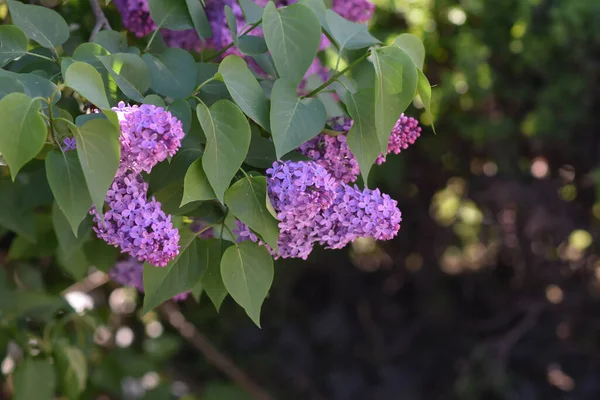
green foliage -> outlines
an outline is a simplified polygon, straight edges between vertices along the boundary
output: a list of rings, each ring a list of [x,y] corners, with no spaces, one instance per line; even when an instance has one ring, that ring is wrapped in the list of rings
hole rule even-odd
[[[223,254],[221,262],[221,275],[225,286],[228,292],[237,303],[244,308],[249,317],[260,327],[260,309],[272,283],[274,272],[273,261],[267,250],[250,241],[246,241],[234,246],[230,246]]]
[[[265,177],[246,176],[233,184],[227,191],[224,198],[226,205],[237,218],[259,234],[270,247],[276,251],[279,234],[278,221],[271,214],[267,208],[268,197],[267,196],[267,183]]]
[[[22,30],[15,26],[8,25],[0,26],[0,43],[3,43],[0,47],[0,67],[2,67],[9,62],[22,56],[27,52],[27,37]]]
[[[0,100],[0,120],[2,120],[4,125],[0,137],[0,152],[10,168],[11,176],[14,181],[19,171],[26,163],[30,161],[39,153],[43,146],[47,133],[46,125],[40,113],[40,100],[31,98],[24,94],[20,93],[11,93]]]
[[[308,8],[299,4],[294,4],[283,9],[276,9],[274,3],[269,2],[265,8],[263,16],[263,29],[267,46],[273,58],[279,77],[289,79],[294,88],[299,84],[317,54],[321,38],[320,22],[314,13]]]
[[[98,210],[102,210],[106,193],[112,182],[118,168],[120,156],[119,133],[116,126],[107,120],[99,119],[94,119],[86,122],[76,130],[77,150],[78,156],[91,199]]]
[[[231,180],[239,169],[249,148],[250,140],[250,125],[241,110],[233,103],[227,100],[220,100],[209,108],[202,103],[198,103],[197,110],[198,118],[206,136],[206,148],[202,160],[203,167],[209,181],[218,199],[223,202],[224,193],[229,186]]]
[[[275,81],[271,94],[271,108],[270,117],[273,140],[278,158],[295,149],[305,142],[318,135],[325,126],[326,118],[326,111],[324,106],[320,100],[312,98],[301,99],[297,97],[294,83],[287,79],[282,78]]]
[[[119,118],[110,108],[120,102],[151,104],[166,109],[181,122],[185,136],[178,152],[142,175],[149,185],[148,197],[155,197],[181,234],[179,255],[164,268],[144,265],[144,318],[156,318],[152,310],[179,293],[190,291],[198,302],[204,292],[218,311],[229,294],[257,325],[274,276],[273,258],[265,247],[249,241],[238,243],[237,224],[240,220],[274,251],[278,250],[279,229],[276,214],[269,200],[265,172],[278,159],[297,158],[296,148],[324,131],[327,118],[348,113],[355,120],[347,141],[358,160],[365,182],[376,156],[386,147],[391,126],[418,93],[427,111],[431,108],[431,89],[423,71],[423,45],[413,36],[399,35],[393,46],[381,47],[381,37],[372,35],[365,24],[349,23],[319,0],[305,0],[279,9],[270,1],[264,9],[250,0],[239,0],[247,23],[241,32],[232,8],[224,9],[236,54],[224,58],[210,49],[199,53],[167,47],[158,30],[195,30],[203,40],[213,35],[202,0],[149,0],[149,11],[158,29],[143,39],[120,31],[113,12],[106,13],[114,30],[90,31],[94,18],[87,4],[57,4],[55,9],[7,0],[9,16],[0,27],[0,208],[0,238],[6,245],[6,268],[0,269],[0,337],[7,322],[16,333],[24,354],[13,375],[14,399],[89,398],[98,390],[118,397],[122,375],[139,377],[180,347],[167,337],[143,341],[149,357],[136,357],[128,350],[96,351],[93,335],[100,325],[109,325],[101,311],[81,315],[68,307],[64,298],[100,277],[126,256],[96,237],[92,230],[92,207],[102,219],[106,196],[119,167],[121,147]],[[305,81],[305,74],[317,56],[324,32],[336,46],[335,63],[349,68],[331,72],[332,79],[323,85],[314,76]],[[190,230],[191,219],[206,226],[213,239]],[[165,398],[170,391],[160,385],[143,398]],[[76,138],[76,150],[62,149],[65,138]],[[341,101],[333,103],[331,93],[335,90]],[[266,74],[253,70],[257,63]],[[40,344],[35,353],[29,344]],[[253,34],[262,29],[264,37]]]

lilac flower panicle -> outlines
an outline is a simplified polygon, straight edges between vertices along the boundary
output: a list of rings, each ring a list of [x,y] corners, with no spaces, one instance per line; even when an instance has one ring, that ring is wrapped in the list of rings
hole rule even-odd
[[[138,173],[143,171],[148,172],[158,163],[175,154],[181,145],[184,135],[181,122],[167,111],[160,107],[145,104],[140,106],[127,106],[121,101],[118,106],[113,109],[119,117],[121,132],[121,160],[118,174],[128,170]]]
[[[127,258],[129,259],[117,262],[108,273],[109,277],[116,282],[124,286],[133,287],[142,293],[144,293],[143,280],[143,263],[140,262],[133,258]],[[187,291],[173,296],[171,300],[178,301],[182,301],[186,299],[191,291]]]
[[[355,182],[360,172],[359,166],[357,160],[350,150],[347,144],[347,138],[345,134],[334,136],[323,134],[319,134],[318,136],[300,146],[299,151],[312,159],[324,168],[330,174],[336,179],[346,183]],[[347,132],[352,125],[352,120],[347,118],[337,118],[328,122],[333,129],[342,132]]]
[[[149,8],[147,0],[115,0],[115,5],[121,16],[124,27],[138,37],[143,37],[149,34],[156,29],[156,26],[150,15]]]
[[[375,5],[368,0],[332,0],[332,9],[344,18],[350,21],[360,23],[364,23],[368,21],[372,18],[375,9]]]
[[[398,154],[403,150],[407,149],[411,145],[419,138],[422,130],[417,120],[411,117],[407,117],[402,113],[391,133],[386,154],[380,154],[376,160],[376,164],[380,165],[385,162],[387,154],[391,153]]]
[[[184,49],[190,51],[194,51],[199,52],[203,49],[202,41],[195,30],[191,29],[179,31],[175,31],[168,29],[161,29],[161,34],[165,42],[168,47],[172,47]]]
[[[360,237],[371,237],[378,240],[388,240],[394,237],[400,228],[401,214],[396,202],[385,194],[381,194],[379,190],[359,189],[337,181],[318,162],[275,162],[272,169],[267,170],[267,177],[269,197],[277,213],[280,231],[277,254],[244,224],[238,221],[236,232],[239,241],[251,240],[265,246],[274,257],[307,259],[316,242],[328,248],[339,249]]]
[[[63,151],[71,151],[76,149],[76,139],[74,138],[67,137],[63,139],[63,145],[61,146]]]
[[[148,185],[143,181],[140,175],[132,172],[127,172],[121,175],[117,175],[108,192],[106,198],[108,209],[104,214],[104,222],[100,221],[97,210],[93,208],[90,212],[94,217],[96,225],[93,229],[99,238],[129,254],[140,261],[145,261],[157,266],[164,266],[179,253],[179,232],[172,225],[171,216],[167,216],[161,208],[161,204],[154,199],[147,200]]]

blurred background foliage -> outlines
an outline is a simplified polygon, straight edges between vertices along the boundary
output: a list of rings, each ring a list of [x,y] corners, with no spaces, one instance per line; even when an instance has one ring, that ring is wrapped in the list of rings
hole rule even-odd
[[[371,31],[384,42],[407,30],[423,39],[427,50],[426,73],[434,86],[436,136],[428,126],[415,146],[372,170],[372,182],[399,201],[404,223],[397,239],[387,243],[359,241],[341,251],[315,251],[307,262],[279,261],[273,289],[264,306],[261,331],[228,298],[219,315],[204,297],[197,306],[192,299],[181,306],[184,317],[266,389],[279,399],[389,400],[402,399],[512,399],[600,399],[600,260],[597,242],[600,218],[600,145],[598,130],[600,123],[600,0],[378,0]],[[66,330],[81,347],[90,338],[85,355],[91,366],[85,399],[243,399],[247,398],[157,313],[141,317],[139,296],[134,291],[107,284],[78,300],[81,307],[93,305],[94,311],[74,318],[73,326],[51,328]],[[87,1],[68,1],[60,9],[83,41],[94,23]],[[9,374],[20,354],[1,337],[3,379]],[[39,271],[21,263],[14,270],[26,285],[41,285]],[[427,124],[427,117],[419,103],[406,112]],[[107,11],[114,26],[118,26],[118,14]],[[42,0],[46,6],[59,6],[51,0]]]

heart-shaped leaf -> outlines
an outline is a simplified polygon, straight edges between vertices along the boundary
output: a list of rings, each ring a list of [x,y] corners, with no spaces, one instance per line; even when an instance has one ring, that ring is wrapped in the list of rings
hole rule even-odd
[[[319,134],[325,125],[326,119],[326,111],[324,106],[320,100],[311,98],[303,99],[298,98],[295,85],[292,81],[285,79],[278,79],[274,85],[271,94],[271,104],[270,119],[272,136],[278,158],[295,149],[307,141]]]

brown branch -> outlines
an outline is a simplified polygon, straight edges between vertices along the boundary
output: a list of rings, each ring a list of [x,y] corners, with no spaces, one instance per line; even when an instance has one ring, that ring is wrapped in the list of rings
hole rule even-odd
[[[166,319],[180,334],[184,338],[198,350],[203,354],[207,361],[216,367],[240,387],[248,393],[256,400],[272,400],[272,397],[260,386],[249,377],[245,372],[240,369],[226,356],[213,346],[207,338],[196,329],[194,325],[188,322],[177,306],[173,302],[169,301],[159,307],[160,312]]]
[[[106,28],[108,30],[112,30],[112,29],[107,19],[102,10],[98,0],[90,0],[91,7],[96,20],[95,26],[92,30],[89,41],[91,42],[95,36],[102,28]]]

